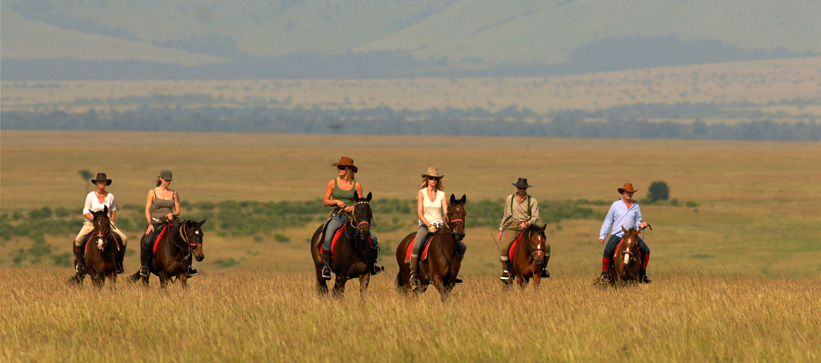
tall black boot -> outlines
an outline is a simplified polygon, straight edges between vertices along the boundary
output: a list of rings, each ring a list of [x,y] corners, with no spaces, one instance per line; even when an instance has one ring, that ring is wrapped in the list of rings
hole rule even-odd
[[[331,256],[330,251],[327,251],[323,250],[322,253],[322,258],[323,266],[321,272],[322,278],[326,280],[330,280],[331,278],[331,271],[330,264]]]
[[[74,258],[74,262],[75,272],[80,275],[84,274],[85,271],[83,262],[84,254],[84,245],[76,246],[78,245],[73,245]]]

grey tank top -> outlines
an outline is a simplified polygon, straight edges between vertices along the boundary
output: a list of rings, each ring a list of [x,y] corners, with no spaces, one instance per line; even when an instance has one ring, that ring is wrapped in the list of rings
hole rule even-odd
[[[157,219],[161,219],[165,217],[170,213],[174,212],[174,206],[175,204],[173,199],[161,199],[157,197],[156,191],[154,191],[155,197],[151,205],[150,209],[150,213],[151,217]],[[176,194],[176,192],[173,193]]]

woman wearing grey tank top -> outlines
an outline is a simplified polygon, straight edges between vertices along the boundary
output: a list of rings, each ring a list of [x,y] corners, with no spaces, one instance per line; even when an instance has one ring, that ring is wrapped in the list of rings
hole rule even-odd
[[[170,184],[173,179],[173,173],[169,170],[163,170],[158,177],[156,187],[148,191],[146,202],[145,215],[148,225],[146,230],[145,241],[143,249],[149,250],[153,248],[154,241],[158,234],[161,230],[165,222],[174,220],[181,213],[179,197],[177,192],[169,188]],[[143,253],[141,256],[141,262],[142,266],[139,273],[143,276],[148,276],[149,271],[148,266],[152,253]],[[190,275],[196,274],[196,271],[189,265]]]
[[[337,167],[337,178],[330,180],[327,185],[323,200],[323,206],[332,207],[334,212],[332,218],[326,225],[325,236],[322,252],[323,268],[321,273],[324,279],[331,279],[330,258],[331,241],[334,233],[347,222],[347,213],[352,213],[354,208],[353,202],[354,192],[361,197],[363,193],[361,184],[355,181],[355,174],[359,170],[354,164],[353,159],[343,156],[338,163],[334,163],[331,165]],[[385,269],[379,262],[375,262],[371,269],[371,274],[376,274]],[[371,236],[374,246],[378,245],[377,238],[371,229]]]

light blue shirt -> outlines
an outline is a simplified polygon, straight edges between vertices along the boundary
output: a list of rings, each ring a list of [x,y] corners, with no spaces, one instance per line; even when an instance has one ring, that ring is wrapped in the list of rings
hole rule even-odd
[[[605,239],[612,228],[612,234],[619,237],[623,236],[622,226],[626,229],[634,228],[638,229],[638,225],[643,222],[641,212],[638,204],[635,200],[629,210],[624,202],[621,198],[612,204],[605,218],[600,231],[599,239]]]

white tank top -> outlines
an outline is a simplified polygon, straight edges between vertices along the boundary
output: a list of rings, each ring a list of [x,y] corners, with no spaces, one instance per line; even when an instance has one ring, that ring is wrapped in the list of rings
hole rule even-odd
[[[445,195],[444,191],[437,190],[435,201],[430,201],[426,188],[420,190],[424,197],[423,204],[423,215],[430,223],[438,221],[440,222],[443,220],[442,213],[441,203]]]

